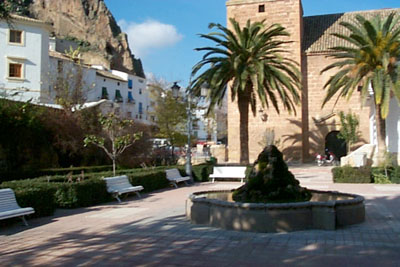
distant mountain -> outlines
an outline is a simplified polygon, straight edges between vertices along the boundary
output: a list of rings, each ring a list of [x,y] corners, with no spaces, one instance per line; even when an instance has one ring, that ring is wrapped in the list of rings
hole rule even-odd
[[[55,36],[59,38],[76,41],[80,46],[83,53],[83,59],[86,63],[93,64],[102,64],[114,69],[134,74],[138,76],[144,77],[144,73],[141,61],[135,58],[128,45],[127,35],[122,33],[113,16],[106,6],[103,0],[25,0],[29,5],[29,15],[36,18],[44,21],[53,23]]]

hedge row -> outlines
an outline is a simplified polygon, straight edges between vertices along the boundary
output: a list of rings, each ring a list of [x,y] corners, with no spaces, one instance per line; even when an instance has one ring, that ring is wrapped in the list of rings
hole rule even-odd
[[[0,183],[6,181],[19,180],[44,176],[66,175],[70,173],[74,175],[77,174],[81,174],[82,172],[87,173],[94,173],[110,171],[112,170],[112,165],[105,165],[103,166],[77,167],[63,168],[44,169],[40,170],[26,170],[20,171],[22,170],[12,171],[0,171]]]
[[[391,183],[400,184],[400,167],[394,167],[386,169],[377,167],[363,167],[357,168],[349,166],[345,166],[341,167],[336,167],[332,169],[333,179],[334,183]]]
[[[73,175],[71,179],[61,175],[22,180],[3,182],[0,187],[3,188],[11,188],[15,191],[18,202],[22,207],[30,206],[35,209],[34,217],[48,216],[54,213],[55,208],[71,208],[86,207],[107,202],[112,201],[112,196],[106,191],[106,182],[101,178],[113,176],[111,172],[102,172],[100,173],[87,173],[83,179],[80,175]],[[119,171],[119,175],[123,174],[127,175],[132,185],[142,185],[144,188],[144,192],[150,192],[168,187],[169,183],[166,178],[165,171],[166,167],[161,168],[149,169],[135,169]],[[193,166],[193,176],[195,181],[206,181],[212,168],[210,165]],[[179,167],[179,170],[183,173],[185,168]]]

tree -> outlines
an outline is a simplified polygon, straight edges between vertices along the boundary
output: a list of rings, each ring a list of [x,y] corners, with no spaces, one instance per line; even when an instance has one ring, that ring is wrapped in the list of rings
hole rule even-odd
[[[70,47],[69,50],[65,50],[65,55],[72,60],[57,61],[58,66],[52,66],[57,70],[57,74],[51,73],[49,74],[50,84],[54,91],[54,98],[56,103],[61,105],[67,113],[71,113],[78,109],[86,102],[88,93],[92,89],[94,88],[94,84],[88,85],[83,78],[87,75],[87,68],[85,68],[80,59],[81,58],[80,47],[76,49]],[[53,98],[51,94],[49,97]]]
[[[357,115],[351,113],[345,114],[342,110],[339,114],[341,125],[340,134],[339,132],[338,138],[345,140],[347,144],[347,150],[348,154],[350,153],[351,149],[351,144],[353,144],[357,142],[359,138],[360,134],[359,129],[358,131],[359,124],[359,120]]]
[[[14,13],[19,14],[17,15],[28,16],[29,14],[29,7],[32,2],[32,0],[3,0],[1,1],[0,2],[0,19],[5,19],[9,24],[11,21],[11,14]]]
[[[108,156],[113,162],[113,175],[116,176],[116,161],[119,155],[121,155],[126,149],[134,144],[136,140],[140,139],[143,133],[126,133],[123,131],[133,124],[133,120],[122,120],[114,113],[110,113],[105,116],[101,114],[99,116],[99,120],[102,127],[104,133],[107,138],[101,136],[91,135],[87,135],[84,140],[85,147],[89,145],[89,144],[93,144],[103,149]],[[109,149],[106,144],[106,138],[110,141],[111,143]]]
[[[248,134],[248,114],[250,105],[254,117],[256,114],[258,100],[262,106],[268,108],[271,104],[279,114],[279,101],[283,104],[284,109],[295,112],[295,105],[301,100],[298,92],[301,87],[300,74],[295,62],[284,56],[285,51],[284,46],[290,42],[282,40],[290,34],[280,24],[274,24],[268,27],[264,26],[264,21],[251,23],[249,19],[243,29],[234,19],[230,19],[233,31],[219,24],[210,24],[209,28],[216,28],[220,31],[199,35],[216,43],[216,47],[202,47],[195,50],[207,52],[193,68],[192,75],[197,76],[193,82],[191,90],[194,95],[200,95],[203,84],[208,84],[210,89],[209,97],[210,101],[209,112],[217,105],[221,105],[229,82],[233,102],[237,98],[240,115],[240,162],[246,165],[249,161]],[[198,74],[204,67],[204,71]]]
[[[174,152],[173,150],[174,146],[184,146],[186,139],[186,124],[187,122],[186,105],[182,98],[173,96],[172,91],[160,82],[156,81],[149,85],[151,97],[153,101],[154,105],[153,104],[151,115],[155,116],[156,120],[156,124],[159,130],[158,137],[169,139],[168,140],[172,148],[172,157]]]
[[[387,150],[386,141],[386,118],[388,117],[390,100],[393,94],[399,102],[400,98],[400,66],[398,63],[400,59],[400,35],[399,18],[393,13],[383,19],[377,16],[369,20],[360,15],[357,15],[354,22],[343,22],[339,23],[347,30],[347,33],[335,33],[334,36],[345,41],[349,46],[341,46],[330,48],[334,53],[331,57],[338,60],[321,71],[321,73],[333,69],[340,68],[326,83],[324,88],[328,90],[322,106],[324,106],[334,95],[338,94],[336,103],[340,97],[349,99],[357,88],[361,87],[361,94],[364,99],[369,95],[369,89],[372,88],[373,94],[373,98],[376,111],[375,115],[378,141],[378,156],[381,161]]]

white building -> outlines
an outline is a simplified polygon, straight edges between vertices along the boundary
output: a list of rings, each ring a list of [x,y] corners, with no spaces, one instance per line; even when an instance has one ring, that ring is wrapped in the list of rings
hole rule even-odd
[[[0,21],[0,50],[5,56],[0,58],[0,89],[2,94],[11,99],[19,101],[46,104],[55,104],[56,97],[67,93],[71,95],[75,88],[79,88],[82,93],[81,99],[87,102],[98,102],[103,99],[110,100],[100,106],[104,113],[112,108],[122,117],[136,120],[145,123],[151,123],[155,120],[149,115],[150,101],[145,78],[114,70],[109,70],[101,66],[89,66],[72,58],[61,52],[66,46],[54,38],[49,38],[49,34],[52,30],[52,26],[39,20],[13,15],[11,27],[6,21]],[[61,43],[64,47],[58,47]]]
[[[0,19],[0,50],[3,54],[0,57],[0,87],[2,93],[15,100],[38,102],[42,100],[43,95],[48,89],[48,84],[46,83],[45,74],[48,73],[49,57],[48,51],[49,49],[49,34],[52,29],[51,25],[35,19],[12,15],[12,27],[5,21]]]

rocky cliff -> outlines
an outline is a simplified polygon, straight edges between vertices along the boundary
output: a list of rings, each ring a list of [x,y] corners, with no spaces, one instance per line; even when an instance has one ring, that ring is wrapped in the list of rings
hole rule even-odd
[[[114,69],[134,74],[139,76],[144,77],[144,73],[140,59],[135,59],[129,47],[126,34],[122,33],[113,16],[106,6],[103,0],[32,0],[30,6],[30,15],[44,21],[53,23],[55,37],[76,41],[81,45],[84,52],[83,58],[86,63],[93,64],[102,64]]]

